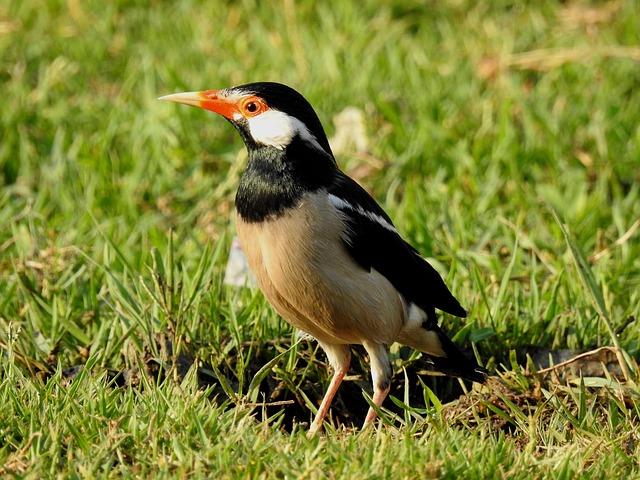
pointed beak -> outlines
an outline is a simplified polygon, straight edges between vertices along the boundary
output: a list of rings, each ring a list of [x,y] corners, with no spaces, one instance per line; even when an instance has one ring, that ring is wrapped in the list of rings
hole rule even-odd
[[[174,102],[199,107],[219,114],[233,121],[235,115],[240,114],[237,105],[226,97],[220,90],[207,90],[198,92],[186,92],[167,95],[158,98],[158,100]]]

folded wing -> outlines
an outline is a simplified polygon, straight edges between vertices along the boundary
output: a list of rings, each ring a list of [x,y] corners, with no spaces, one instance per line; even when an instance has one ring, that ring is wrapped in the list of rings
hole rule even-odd
[[[407,302],[413,303],[426,312],[430,318],[435,308],[459,317],[466,317],[466,311],[451,293],[438,273],[412,246],[402,239],[388,216],[369,194],[353,180],[340,172],[332,186],[328,191],[331,203],[343,213],[348,228],[342,239],[347,250],[357,263],[366,270],[374,269],[387,278]]]

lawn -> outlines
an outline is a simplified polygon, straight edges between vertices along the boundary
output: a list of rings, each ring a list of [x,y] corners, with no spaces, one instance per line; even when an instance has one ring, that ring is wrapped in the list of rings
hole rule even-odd
[[[640,343],[640,11],[638,1],[570,2],[375,1],[349,2],[112,1],[0,1],[0,418],[0,476],[67,477],[438,478],[640,478],[640,391],[637,374]],[[298,88],[314,105],[338,153],[338,163],[377,198],[409,241],[433,262],[470,315],[466,321],[445,315],[441,321],[458,343],[494,373],[484,388],[428,375],[421,355],[393,346],[394,389],[376,429],[359,431],[370,390],[366,362],[360,349],[324,434],[308,440],[304,431],[330,377],[324,355],[277,316],[257,290],[224,284],[225,269],[234,235],[233,196],[246,156],[239,136],[225,121],[203,111],[156,101],[161,94],[226,86],[259,80],[279,81]],[[536,373],[550,356],[557,360],[618,342],[620,350],[599,352],[547,373]]]

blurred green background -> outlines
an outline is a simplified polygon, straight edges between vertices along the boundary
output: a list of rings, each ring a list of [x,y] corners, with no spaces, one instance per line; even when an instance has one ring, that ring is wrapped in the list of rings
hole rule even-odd
[[[21,451],[39,423],[65,432],[72,427],[56,424],[57,414],[11,392],[18,374],[37,391],[43,387],[36,375],[86,363],[115,370],[135,365],[150,351],[159,354],[157,336],[171,333],[175,350],[223,366],[248,342],[256,343],[241,361],[230,366],[235,387],[248,386],[242,370],[258,357],[263,364],[276,353],[259,351],[270,339],[290,336],[290,331],[258,294],[222,286],[232,227],[233,196],[245,157],[241,141],[226,122],[202,111],[157,102],[158,95],[266,80],[287,83],[302,92],[316,109],[330,137],[340,136],[339,113],[354,106],[365,132],[362,148],[341,147],[338,162],[380,200],[406,238],[435,263],[470,314],[467,323],[446,316],[445,327],[493,368],[528,346],[582,350],[610,343],[608,334],[575,268],[551,209],[558,210],[593,271],[625,350],[637,357],[640,346],[640,255],[640,12],[638,1],[570,2],[372,1],[352,2],[88,1],[0,1],[0,329],[6,408],[2,433],[10,439],[0,450],[5,459]],[[22,452],[26,467],[55,471],[55,439]],[[94,448],[95,437],[81,437],[88,466],[102,458]],[[293,351],[278,375],[294,380],[299,376]],[[530,461],[515,450],[503,454],[520,467]],[[38,409],[47,418],[17,421]],[[445,457],[445,474],[456,465],[455,457]],[[481,457],[488,447],[479,441],[473,450]],[[141,472],[155,472],[154,455]],[[423,451],[435,458],[443,452]]]

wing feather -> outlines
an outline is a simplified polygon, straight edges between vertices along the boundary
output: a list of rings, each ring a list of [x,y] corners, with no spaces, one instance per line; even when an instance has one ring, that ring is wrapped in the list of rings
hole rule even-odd
[[[408,302],[412,302],[429,314],[435,308],[460,317],[466,317],[466,311],[451,293],[438,273],[419,253],[400,236],[389,217],[368,193],[353,180],[341,173],[328,191],[333,204],[343,213],[348,228],[342,240],[349,253],[360,266],[369,271],[373,268],[387,278]]]

